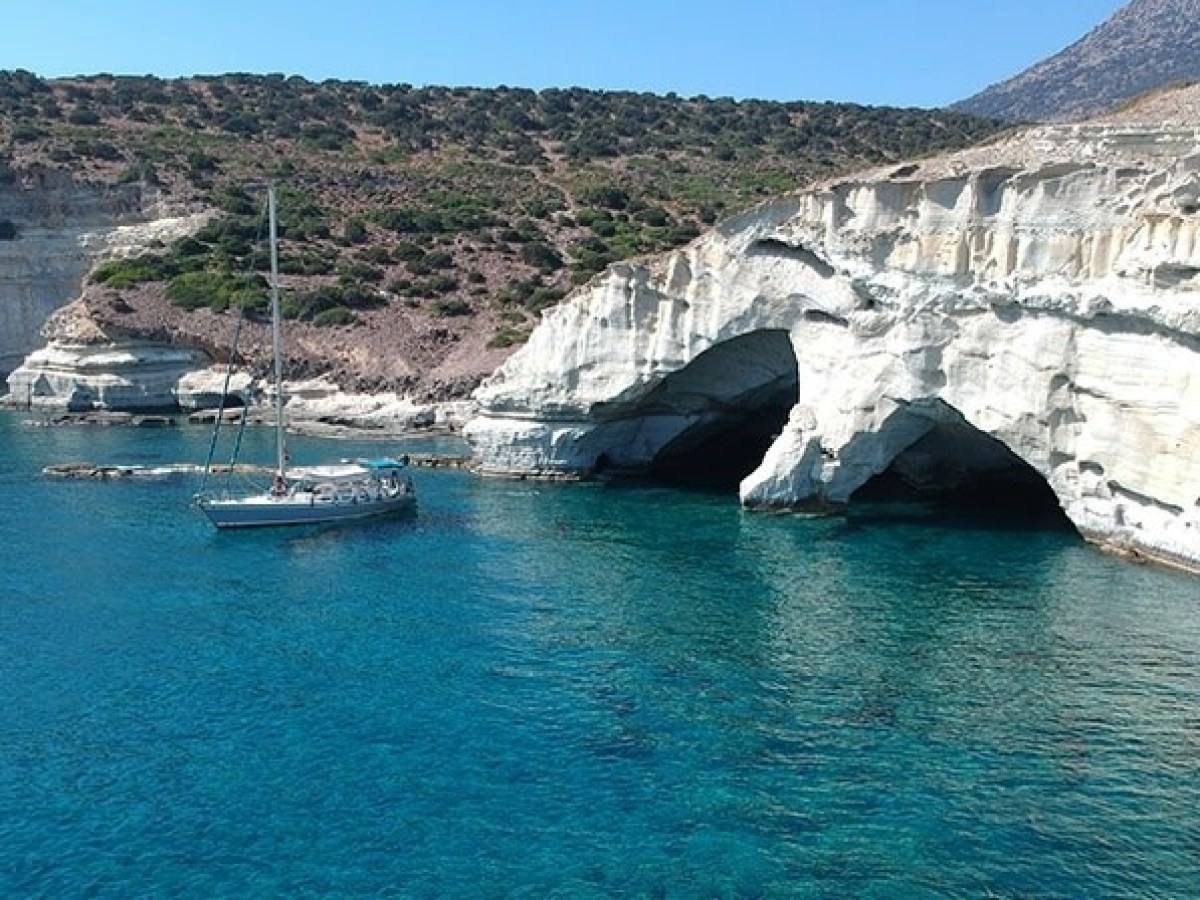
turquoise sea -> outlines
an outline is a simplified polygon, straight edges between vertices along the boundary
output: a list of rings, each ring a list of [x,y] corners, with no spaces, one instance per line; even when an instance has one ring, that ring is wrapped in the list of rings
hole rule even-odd
[[[1107,558],[1068,533],[919,515],[907,507],[867,507],[842,520],[744,513],[730,496],[644,485],[558,485],[482,480],[454,470],[418,470],[418,516],[344,528],[217,534],[189,504],[195,481],[45,481],[42,466],[79,460],[146,464],[202,460],[209,436],[202,428],[26,427],[23,413],[3,413],[0,428],[0,897],[855,898],[1194,898],[1200,895],[1200,579]],[[349,445],[292,439],[292,458],[428,449],[428,445]],[[268,434],[247,439],[269,456]]]

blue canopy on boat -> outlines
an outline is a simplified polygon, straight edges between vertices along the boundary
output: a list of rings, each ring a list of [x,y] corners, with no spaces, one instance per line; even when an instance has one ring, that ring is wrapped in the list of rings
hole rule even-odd
[[[374,459],[360,459],[356,460],[359,464],[372,469],[392,469],[403,468],[407,466],[409,462],[407,455],[397,459],[395,458],[385,457]]]

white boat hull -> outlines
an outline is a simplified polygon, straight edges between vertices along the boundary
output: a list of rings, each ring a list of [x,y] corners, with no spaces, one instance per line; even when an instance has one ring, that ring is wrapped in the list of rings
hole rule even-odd
[[[196,504],[217,529],[334,523],[395,514],[416,510],[416,494],[412,492],[401,492],[395,495],[362,500],[321,500],[308,493],[275,498],[267,494],[244,498],[222,499],[200,499]]]

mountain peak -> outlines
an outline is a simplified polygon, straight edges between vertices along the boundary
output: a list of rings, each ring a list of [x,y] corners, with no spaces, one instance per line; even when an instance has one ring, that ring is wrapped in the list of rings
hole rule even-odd
[[[1019,74],[951,107],[958,111],[1018,121],[1042,121],[1080,119],[1100,114],[1144,93],[1172,83],[1200,79],[1200,0],[1133,0],[1098,27],[1071,46]]]

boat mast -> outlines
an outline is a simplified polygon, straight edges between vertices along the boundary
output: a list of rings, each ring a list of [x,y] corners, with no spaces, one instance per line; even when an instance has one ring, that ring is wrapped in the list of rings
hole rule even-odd
[[[285,471],[285,452],[283,414],[282,367],[281,350],[281,318],[279,292],[276,205],[274,184],[268,186],[269,241],[270,251],[270,279],[272,318],[272,343],[274,368],[277,474],[282,477]]]

